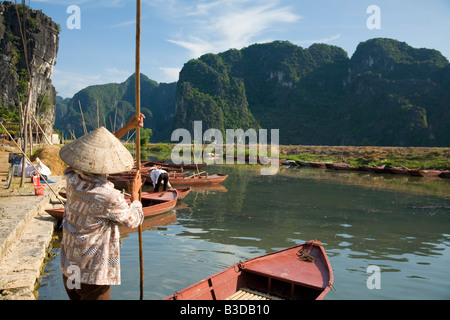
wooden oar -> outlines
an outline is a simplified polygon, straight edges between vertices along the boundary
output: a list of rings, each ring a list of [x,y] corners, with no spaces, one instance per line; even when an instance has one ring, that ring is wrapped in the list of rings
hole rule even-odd
[[[192,178],[196,176],[200,175],[204,173],[206,173],[206,171],[203,171],[195,173],[190,176],[187,176],[187,178]]]
[[[141,0],[137,0],[136,11],[136,48],[135,71],[135,93],[136,113],[136,117],[140,117],[140,46],[141,20]],[[139,237],[139,251],[140,273],[140,300],[143,300],[143,256],[142,233],[142,225],[139,225],[138,229]],[[138,126],[136,129],[136,136],[135,140],[136,144],[136,166],[139,175],[141,172],[141,165],[140,142],[140,129]],[[139,201],[141,201],[142,186],[139,190]]]

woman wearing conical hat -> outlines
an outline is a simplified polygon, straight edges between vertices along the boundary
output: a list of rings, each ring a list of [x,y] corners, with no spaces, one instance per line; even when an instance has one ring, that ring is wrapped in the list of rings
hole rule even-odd
[[[67,199],[63,222],[63,234],[61,244],[60,263],[65,287],[70,299],[105,300],[110,299],[110,285],[120,285],[120,252],[119,243],[120,237],[118,225],[123,224],[131,228],[139,226],[143,220],[142,204],[139,200],[139,191],[141,184],[141,178],[138,173],[128,188],[131,195],[131,201],[129,205],[124,197],[106,177],[107,175],[131,170],[134,165],[134,161],[132,156],[119,140],[129,130],[143,126],[143,115],[139,117],[133,117],[124,128],[113,134],[103,127],[97,129],[61,148],[60,157],[69,166],[64,172],[67,184]]]

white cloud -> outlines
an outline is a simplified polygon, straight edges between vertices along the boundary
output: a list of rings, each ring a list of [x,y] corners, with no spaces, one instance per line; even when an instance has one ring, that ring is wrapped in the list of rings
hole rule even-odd
[[[118,28],[127,26],[132,25],[136,25],[136,20],[134,19],[135,20],[131,20],[118,23],[111,26],[108,27],[110,28]]]
[[[291,7],[285,6],[281,7],[278,0],[265,1],[233,0],[219,0],[209,3],[201,2],[194,6],[182,8],[183,12],[179,14],[184,27],[188,31],[183,31],[179,39],[169,39],[168,41],[183,47],[187,49],[190,53],[191,58],[196,58],[205,53],[211,52],[215,53],[234,48],[238,49],[256,42],[261,42],[260,37],[270,31],[283,31],[283,24],[293,23],[299,21],[301,17],[292,12]],[[184,20],[185,16],[189,19],[189,24]]]
[[[202,55],[209,52],[213,52],[217,47],[213,42],[210,42],[197,37],[191,36],[190,35],[189,40],[190,41],[178,40],[167,40],[170,42],[178,45],[187,49],[190,53],[190,57],[193,58],[197,58]]]
[[[178,81],[179,77],[179,72],[182,70],[179,68],[162,67],[158,69],[163,72],[163,79],[159,82],[164,82],[169,83]]]
[[[69,6],[70,5],[77,5],[87,3],[93,0],[33,0],[33,2],[44,3],[54,4],[65,5]]]
[[[336,34],[336,35],[326,38],[315,40],[305,40],[297,41],[296,43],[300,45],[311,45],[315,43],[327,43],[331,42],[340,38],[341,36],[340,34]]]
[[[111,83],[120,83],[125,81],[131,74],[130,72],[113,68],[106,68],[100,73],[95,73],[89,74],[78,72],[64,70],[60,70],[55,67],[53,70],[52,78],[52,83],[56,90],[58,95],[64,98],[70,98],[79,91],[89,86],[93,85]]]

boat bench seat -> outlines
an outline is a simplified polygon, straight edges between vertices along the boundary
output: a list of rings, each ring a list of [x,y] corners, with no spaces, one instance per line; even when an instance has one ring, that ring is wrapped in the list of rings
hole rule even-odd
[[[225,299],[226,300],[284,300],[280,298],[272,295],[271,295],[256,291],[248,289],[249,288],[241,288],[241,289]]]

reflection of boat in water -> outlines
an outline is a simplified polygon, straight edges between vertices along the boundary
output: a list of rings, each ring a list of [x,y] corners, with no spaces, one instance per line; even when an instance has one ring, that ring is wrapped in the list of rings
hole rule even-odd
[[[224,186],[220,184],[212,184],[208,185],[194,185],[190,186],[190,188],[192,191],[203,192],[213,191],[218,192],[228,192],[228,189]]]
[[[177,217],[175,212],[171,211],[166,213],[154,216],[146,217],[142,224],[142,231],[154,229],[158,226],[163,226],[171,224],[177,222]],[[120,224],[119,229],[122,238],[126,238],[130,233],[138,232],[138,228],[130,228]]]
[[[329,291],[333,283],[333,272],[326,253],[320,241],[313,240],[293,247],[267,254],[238,263],[169,296],[164,300],[254,300],[258,299],[273,300],[287,299],[292,300],[322,300]]]
[[[189,205],[181,201],[178,201],[176,205],[173,210],[178,210],[185,209],[189,208]]]
[[[171,211],[166,213],[154,216],[146,217],[143,222],[142,225],[142,229],[143,231],[148,230],[155,229],[156,226],[162,226],[171,224],[177,222],[177,219],[176,212]],[[126,234],[133,233],[138,231],[138,228],[129,228],[125,226],[122,225],[118,227],[121,234],[121,235]]]

